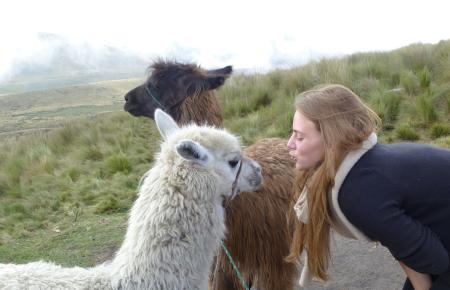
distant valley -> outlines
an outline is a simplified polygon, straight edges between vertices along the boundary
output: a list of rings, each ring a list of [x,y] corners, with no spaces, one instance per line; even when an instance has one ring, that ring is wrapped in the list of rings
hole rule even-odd
[[[126,50],[109,46],[95,47],[87,43],[75,44],[60,35],[41,33],[39,37],[39,46],[34,55],[16,59],[8,72],[0,80],[0,137],[9,136],[19,133],[26,133],[58,127],[66,121],[75,118],[107,112],[122,110],[124,94],[130,89],[142,82],[148,65],[148,61]]]
[[[21,93],[0,96],[0,136],[10,136],[19,133],[29,133],[38,130],[44,130],[57,127],[69,120],[80,117],[94,115],[107,112],[122,110],[124,101],[123,96],[130,89],[142,82],[141,78],[130,79],[103,81],[74,86]]]
[[[87,43],[74,43],[63,37],[55,34],[41,33],[38,38],[39,44],[31,55],[17,57],[13,62],[9,69],[0,79],[0,95],[38,90],[43,90],[68,86],[87,84],[93,82],[99,81],[123,79],[139,77],[143,76],[148,65],[149,60],[123,49],[109,46],[93,46]]]

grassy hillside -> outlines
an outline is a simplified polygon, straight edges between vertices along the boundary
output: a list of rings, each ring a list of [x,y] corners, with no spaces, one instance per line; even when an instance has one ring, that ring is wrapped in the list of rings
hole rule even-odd
[[[140,83],[142,79],[127,79],[125,80],[105,81],[92,83],[85,85],[75,86],[16,94],[11,94],[0,96],[0,136],[5,136],[16,135],[18,131],[26,133],[32,131],[57,127],[61,126],[61,123],[82,116],[88,116],[106,112],[118,111],[122,109],[124,101],[123,96],[126,91]]]
[[[380,115],[384,123],[382,135],[384,141],[407,140],[429,142],[449,145],[448,136],[450,118],[450,40],[436,45],[427,45],[417,44],[389,52],[361,53],[338,59],[325,59],[308,63],[307,65],[289,70],[279,70],[263,75],[252,75],[231,78],[221,92],[223,108],[228,127],[244,135],[245,140],[249,142],[264,136],[287,136],[290,129],[293,111],[293,100],[298,93],[323,83],[337,83],[345,85],[353,90]]]
[[[43,246],[48,247],[50,238],[54,238],[64,247],[63,237],[80,235],[88,241],[81,241],[80,250],[86,250],[84,245],[92,240],[111,242],[112,237],[122,238],[116,231],[124,228],[125,215],[135,197],[136,187],[140,177],[149,167],[153,159],[153,152],[158,145],[159,137],[148,119],[135,119],[122,112],[83,119],[65,124],[64,127],[47,132],[23,136],[16,140],[10,139],[0,147],[0,260],[9,259],[10,252],[16,249],[21,256],[27,251],[24,244],[17,248],[11,246],[16,245],[18,240],[32,238],[30,254],[36,255],[35,245],[40,243],[33,239],[42,239]],[[107,226],[110,219],[117,220],[116,215],[121,218],[119,223]],[[75,253],[73,261],[78,261],[79,253]],[[107,237],[95,239],[95,235]]]
[[[43,120],[52,126],[55,122],[63,127],[48,131],[39,131],[12,138],[3,138],[0,147],[0,262],[23,262],[40,258],[49,259],[65,265],[91,265],[108,257],[120,243],[125,228],[126,214],[134,199],[139,179],[151,165],[155,151],[159,145],[159,137],[151,121],[144,118],[134,118],[121,111],[120,101],[125,91],[137,84],[138,80],[118,82],[119,90],[110,84],[70,88],[63,92],[56,90],[13,97],[0,97],[0,128],[7,132],[33,128]],[[339,83],[348,86],[358,94],[383,118],[384,126],[380,134],[383,143],[406,140],[436,144],[450,148],[450,41],[433,45],[417,44],[386,53],[361,53],[338,59],[324,59],[288,70],[279,70],[266,74],[233,76],[219,92],[226,125],[230,130],[242,136],[243,142],[249,144],[260,138],[273,136],[288,137],[293,115],[293,100],[298,93],[322,83]]]

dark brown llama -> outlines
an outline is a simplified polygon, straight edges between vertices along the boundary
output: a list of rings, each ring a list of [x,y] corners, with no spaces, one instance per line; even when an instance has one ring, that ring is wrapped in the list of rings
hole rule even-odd
[[[244,150],[245,154],[259,163],[262,168],[264,183],[260,190],[239,195],[226,206],[226,223],[228,232],[225,243],[248,284],[261,290],[293,289],[298,272],[295,265],[285,262],[283,258],[288,255],[291,234],[288,230],[286,217],[291,199],[292,184],[294,177],[294,163],[289,157],[285,139],[269,138],[258,141]],[[205,70],[196,65],[165,61],[156,61],[150,68],[150,73],[145,83],[128,92],[125,96],[126,101],[124,109],[134,116],[144,116],[152,118],[156,108],[161,108],[171,115],[180,125],[194,121],[199,124],[207,123],[223,128],[222,116],[215,89],[221,86],[232,73],[232,67],[228,66],[218,70]],[[213,275],[212,288],[216,290],[243,289],[223,250],[218,255],[219,266]]]

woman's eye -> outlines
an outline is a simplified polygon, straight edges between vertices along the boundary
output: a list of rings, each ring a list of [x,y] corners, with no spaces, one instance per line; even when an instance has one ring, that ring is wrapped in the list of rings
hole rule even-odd
[[[237,165],[239,161],[237,160],[232,160],[228,162],[231,167],[233,168]]]

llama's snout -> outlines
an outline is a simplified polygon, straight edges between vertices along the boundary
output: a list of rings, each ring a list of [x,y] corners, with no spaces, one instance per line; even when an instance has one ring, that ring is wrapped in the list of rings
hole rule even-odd
[[[255,161],[247,157],[243,157],[242,162],[243,160],[243,167],[239,182],[240,186],[239,187],[239,192],[246,191],[253,191],[257,190],[263,181],[262,170],[260,165]]]
[[[131,92],[128,92],[124,97],[125,102],[124,105],[124,110],[128,112],[129,112],[132,106],[132,101]]]
[[[254,177],[252,181],[254,186],[258,188],[262,184],[263,180],[262,171],[261,167],[257,162],[253,162],[255,163],[251,165],[254,167],[255,174],[254,172]]]

